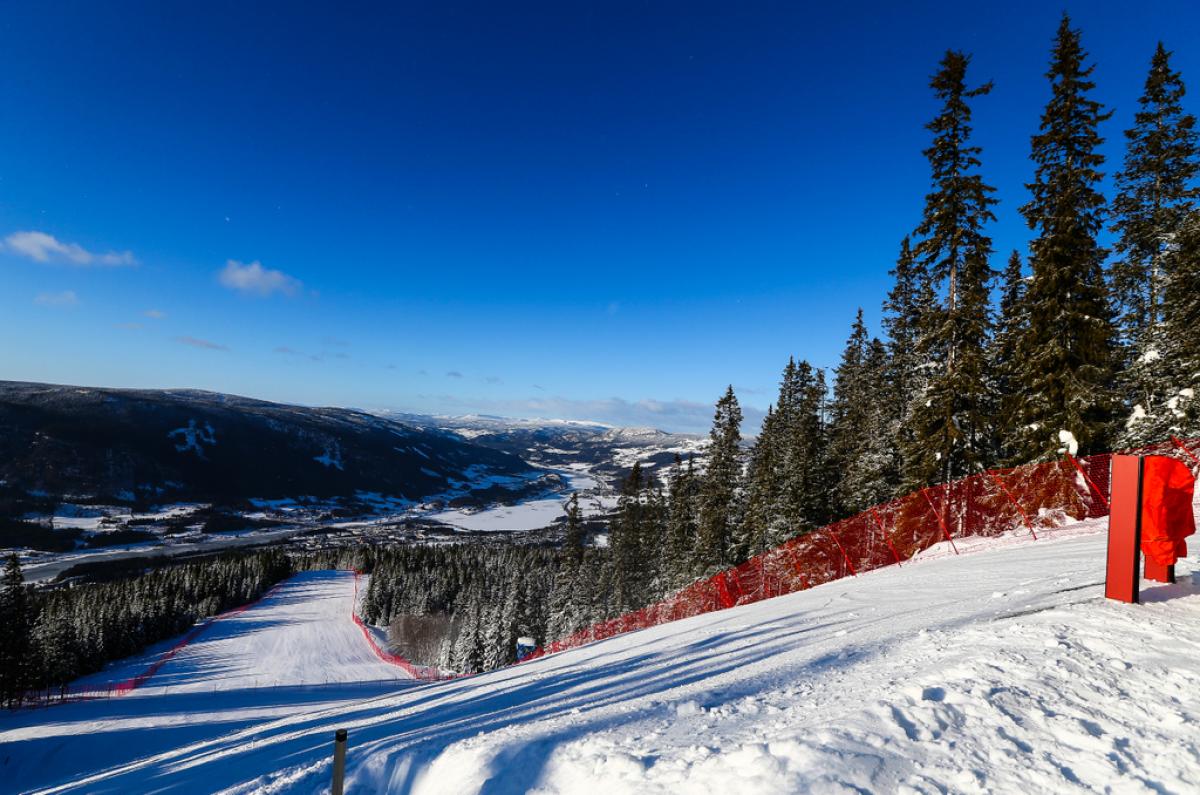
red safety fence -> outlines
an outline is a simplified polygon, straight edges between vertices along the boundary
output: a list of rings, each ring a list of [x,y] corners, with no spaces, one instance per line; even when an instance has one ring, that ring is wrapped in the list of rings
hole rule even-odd
[[[952,554],[959,554],[954,539],[1026,534],[1036,541],[1039,530],[1049,530],[1069,522],[1107,516],[1111,453],[1078,458],[1068,454],[1056,461],[986,471],[949,483],[925,488],[792,539],[741,564],[694,583],[663,601],[594,625],[536,650],[530,659],[635,630],[798,591],[882,567],[896,565],[942,542]],[[1172,439],[1130,452],[1143,455],[1174,455],[1197,467],[1196,443]]]

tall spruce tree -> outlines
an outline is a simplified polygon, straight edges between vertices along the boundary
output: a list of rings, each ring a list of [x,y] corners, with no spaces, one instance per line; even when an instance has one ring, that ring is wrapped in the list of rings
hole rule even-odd
[[[739,498],[742,469],[741,435],[740,428],[743,415],[731,385],[717,402],[708,450],[708,460],[700,496],[700,513],[697,561],[701,573],[721,569],[732,563],[732,542],[737,531],[739,519]]]
[[[0,703],[11,706],[18,703],[23,692],[29,684],[28,677],[30,666],[31,633],[33,622],[30,612],[30,604],[19,560],[15,553],[10,553],[6,561],[0,581]]]
[[[1113,414],[1114,330],[1102,265],[1106,254],[1096,238],[1103,225],[1104,199],[1096,187],[1102,178],[1099,125],[1110,116],[1098,101],[1091,99],[1093,66],[1086,66],[1080,35],[1065,14],[1056,35],[1048,76],[1053,93],[1041,119],[1040,132],[1032,138],[1032,158],[1036,165],[1034,182],[1027,185],[1033,198],[1020,209],[1036,235],[1031,244],[1030,260],[1032,277],[1026,296],[1028,324],[1018,343],[1017,389],[1024,395],[1010,442],[1017,460],[1047,459],[1058,455],[1072,436],[1083,451],[1102,449],[1108,440]]]
[[[999,305],[999,316],[991,350],[991,385],[997,400],[996,427],[993,433],[993,445],[998,459],[1009,460],[1017,451],[1003,447],[1008,435],[1002,431],[1019,421],[1021,394],[1018,390],[1018,373],[1017,343],[1027,323],[1027,318],[1024,300],[1026,282],[1019,253],[1015,249],[1010,255],[1002,275],[1001,295]]]
[[[647,593],[647,558],[643,543],[647,518],[644,497],[645,482],[640,463],[636,461],[623,483],[619,499],[617,517],[611,528],[610,543],[612,551],[614,599],[619,610],[626,611],[640,607]]]
[[[665,574],[665,585],[668,591],[678,590],[692,581],[696,575],[695,566],[695,553],[698,531],[698,498],[699,486],[693,460],[690,456],[684,468],[678,454],[670,472],[667,525],[663,567]]]
[[[769,541],[778,531],[778,525],[782,517],[780,506],[783,479],[782,444],[779,419],[773,406],[769,406],[759,434],[751,450],[746,479],[746,496],[744,513],[736,551],[738,557],[746,557],[764,550],[769,546]],[[789,368],[794,369],[794,361],[789,361]]]
[[[1200,189],[1194,182],[1200,165],[1195,116],[1184,111],[1181,102],[1186,90],[1180,73],[1171,69],[1170,54],[1160,42],[1153,56],[1133,127],[1126,131],[1127,149],[1123,168],[1116,176],[1118,194],[1112,204],[1114,232],[1119,236],[1115,248],[1117,257],[1110,271],[1113,291],[1120,309],[1119,330],[1125,353],[1125,368],[1121,382],[1123,396],[1132,410],[1117,443],[1122,446],[1135,446],[1162,439],[1177,426],[1176,411],[1166,405],[1182,387],[1170,327],[1165,322],[1164,293],[1184,225],[1195,208]]]
[[[979,173],[981,148],[971,144],[971,100],[991,92],[991,82],[969,89],[965,78],[970,58],[960,51],[947,51],[929,85],[943,105],[935,118],[925,126],[934,134],[932,145],[923,152],[930,164],[933,189],[926,197],[923,217],[915,232],[918,241],[913,252],[938,297],[923,319],[924,337],[919,348],[932,365],[926,390],[912,408],[908,438],[908,474],[914,485],[950,480],[979,469],[989,458],[992,395],[987,388],[987,345],[990,333],[991,240],[983,230],[995,217],[992,211],[994,188],[986,184]]]
[[[1192,213],[1181,229],[1169,276],[1165,286],[1165,301],[1166,333],[1171,342],[1171,354],[1178,380],[1173,394],[1168,396],[1164,405],[1169,413],[1173,432],[1180,436],[1193,439],[1200,435],[1200,401],[1195,400],[1200,386],[1200,324],[1200,210]]]
[[[905,457],[916,449],[912,417],[915,409],[923,399],[933,367],[926,354],[927,321],[933,314],[933,293],[927,271],[914,254],[909,237],[904,237],[895,266],[890,272],[894,279],[894,285],[883,305],[883,325],[888,337],[887,393],[889,397],[885,410],[888,414],[888,438],[893,440],[891,469],[901,478],[896,487],[912,484],[908,472],[916,467]]]
[[[781,431],[782,490],[779,506],[781,517],[773,533],[767,540],[768,546],[773,546],[793,536],[809,531],[826,523],[832,510],[831,497],[834,482],[828,461],[829,437],[827,411],[827,387],[823,371],[801,359],[781,385],[780,403],[786,410],[777,409]]]
[[[892,414],[888,399],[888,358],[885,345],[879,340],[869,338],[860,309],[837,371],[830,417],[829,465],[835,500],[833,516],[844,517],[886,500],[896,489],[898,472],[893,452]]]
[[[573,492],[567,504],[566,511],[566,526],[563,545],[564,561],[568,567],[573,568],[578,567],[583,557],[585,542],[585,532],[583,527],[577,492]]]

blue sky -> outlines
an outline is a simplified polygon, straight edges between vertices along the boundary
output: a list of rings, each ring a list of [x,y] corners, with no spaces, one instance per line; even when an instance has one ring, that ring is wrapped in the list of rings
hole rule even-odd
[[[207,388],[290,402],[582,418],[699,431],[726,383],[733,383],[752,418],[771,401],[782,364],[792,355],[834,366],[860,305],[874,333],[900,238],[915,225],[927,184],[925,123],[936,110],[926,83],[946,47],[970,51],[975,81],[995,80],[995,91],[977,102],[976,129],[988,180],[999,187],[996,266],[1029,236],[1016,210],[1025,199],[1029,142],[1048,92],[1043,74],[1060,11],[1068,8],[1096,65],[1097,96],[1117,111],[1104,131],[1113,172],[1156,41],[1163,39],[1195,91],[1188,107],[1200,109],[1200,10],[1186,2],[836,3],[409,3],[379,4],[50,2],[10,5],[0,20],[0,240],[0,378],[114,386]]]

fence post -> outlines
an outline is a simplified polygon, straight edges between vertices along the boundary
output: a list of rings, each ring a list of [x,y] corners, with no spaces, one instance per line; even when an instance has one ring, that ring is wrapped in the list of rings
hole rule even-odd
[[[338,729],[335,733],[335,743],[332,779],[332,795],[344,795],[344,781],[347,735],[347,729]]]
[[[875,505],[870,508],[872,516],[886,544],[894,557],[896,565],[901,566],[901,559],[892,543],[876,510]]]
[[[1083,469],[1076,460],[1070,453],[1066,453],[1066,458],[1083,477],[1091,488],[1104,503],[1106,509],[1110,509],[1110,504],[1108,499],[1102,492],[1092,479]]]
[[[941,515],[934,506],[928,495],[926,487],[922,487],[921,492],[930,509],[933,513],[946,539],[950,543],[955,555],[959,554],[953,540]]]
[[[830,537],[832,537],[837,545],[842,554],[851,575],[852,576],[856,576],[856,572],[844,548],[836,536],[831,529],[827,529],[826,531]]]
[[[1027,514],[1017,501],[1010,491],[1000,478],[991,470],[987,470],[987,473],[993,480],[1003,491],[1009,500],[1018,510],[1035,541],[1037,540],[1036,533]]]

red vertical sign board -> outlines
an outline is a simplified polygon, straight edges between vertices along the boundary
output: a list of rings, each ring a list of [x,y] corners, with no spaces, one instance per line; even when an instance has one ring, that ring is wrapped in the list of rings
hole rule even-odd
[[[1131,603],[1139,602],[1139,559],[1141,511],[1141,458],[1137,456],[1113,455],[1112,460],[1110,511],[1105,588],[1105,597]]]

